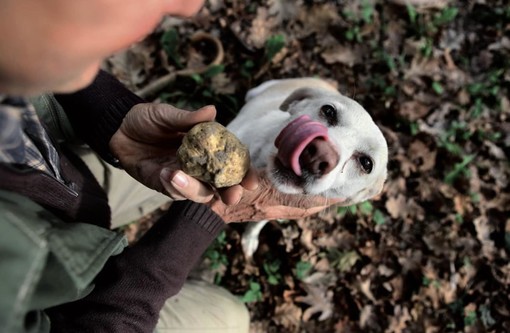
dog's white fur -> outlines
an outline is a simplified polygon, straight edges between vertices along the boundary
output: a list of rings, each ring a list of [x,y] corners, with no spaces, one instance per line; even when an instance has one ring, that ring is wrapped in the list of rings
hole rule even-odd
[[[387,175],[388,148],[384,136],[365,109],[355,101],[341,94],[331,85],[324,80],[312,78],[299,78],[268,81],[249,91],[246,97],[246,103],[237,116],[227,127],[249,147],[252,165],[258,168],[267,168],[270,178],[277,189],[285,193],[322,195],[328,197],[345,199],[345,204],[354,204],[370,198],[380,193]],[[277,151],[274,142],[279,133],[293,120],[305,114],[309,115],[312,120],[319,122],[327,127],[328,141],[339,155],[338,164],[328,173],[319,177],[298,176],[290,170],[282,170],[283,166],[275,162]],[[321,112],[321,107],[328,104],[337,109],[338,123],[330,125]],[[374,163],[371,173],[364,172],[360,164],[359,156],[366,156]]]

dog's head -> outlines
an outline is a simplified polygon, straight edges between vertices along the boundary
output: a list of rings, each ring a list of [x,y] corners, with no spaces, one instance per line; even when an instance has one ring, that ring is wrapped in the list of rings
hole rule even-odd
[[[287,97],[280,107],[283,112],[289,112],[291,116],[287,122],[282,125],[278,136],[275,141],[275,152],[270,159],[269,174],[276,187],[282,192],[300,194],[315,194],[333,198],[344,198],[346,204],[353,204],[370,198],[380,193],[387,175],[388,148],[384,136],[365,109],[355,101],[338,93],[312,88],[299,88]]]

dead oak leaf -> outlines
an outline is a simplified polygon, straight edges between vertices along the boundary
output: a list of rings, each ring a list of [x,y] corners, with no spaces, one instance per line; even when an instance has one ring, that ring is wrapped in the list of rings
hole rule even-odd
[[[406,182],[405,178],[399,175],[397,178],[391,179],[388,180],[385,185],[385,192],[387,196],[387,197],[391,197],[399,195],[397,194],[405,193],[407,188]]]
[[[145,82],[151,69],[154,68],[154,58],[153,54],[155,50],[155,46],[146,41],[134,44],[129,48],[121,52],[114,54],[105,61],[103,67],[122,82],[126,86],[131,89],[135,89]]]
[[[270,321],[267,319],[264,319],[260,320],[252,320],[250,323],[250,328],[249,332],[252,333],[264,333],[268,332]]]
[[[489,221],[486,216],[481,216],[474,219],[473,222],[476,231],[477,237],[480,242],[482,246],[482,252],[485,257],[491,260],[493,259],[497,251],[494,242],[491,238],[491,235],[494,230],[494,228]]]
[[[299,14],[299,21],[301,21],[303,28],[303,36],[308,35],[314,32],[322,36],[327,34],[329,27],[339,22],[340,21],[340,17],[336,8],[336,5],[329,3],[324,3],[326,4],[311,7],[311,9],[302,5],[301,10]]]
[[[354,247],[356,241],[355,236],[347,231],[343,230],[339,232],[330,233],[326,232],[319,233],[319,235],[315,237],[315,244],[322,248],[347,248]]]
[[[462,216],[464,216],[467,212],[471,212],[473,209],[470,198],[462,195],[456,195],[454,198],[454,208],[457,213]]]
[[[310,251],[317,252],[318,248],[315,244],[315,238],[314,231],[310,228],[310,224],[308,219],[301,219],[297,221],[298,226],[301,228],[301,232],[300,243],[302,245]]]
[[[323,259],[318,260],[314,266],[314,270],[318,271],[319,272],[327,272],[331,270],[332,269],[329,260],[326,258],[321,258]]]
[[[391,286],[392,295],[392,299],[397,302],[401,300],[403,295],[404,289],[404,281],[402,276],[401,275],[397,275],[390,281],[389,282]]]
[[[370,300],[375,303],[377,301],[371,290],[371,282],[372,282],[370,278],[367,278],[363,280],[360,278],[358,278],[359,288],[363,294],[364,295]]]
[[[498,210],[508,209],[509,206],[510,208],[510,194],[506,193],[500,193],[494,198],[486,202],[486,208],[489,209],[500,209]],[[507,232],[510,232],[510,230],[507,230]]]
[[[410,68],[405,73],[404,78],[407,80],[411,80],[420,77],[433,77],[443,74],[443,71],[441,67],[439,59],[433,59],[423,58],[420,56],[415,56],[412,61]]]
[[[427,282],[424,288],[424,292],[429,297],[432,302],[435,309],[439,309],[441,302],[449,304],[456,300],[458,287],[457,281],[459,280],[459,275],[454,271],[451,272],[452,275],[449,280],[439,279],[439,273],[436,268],[432,265],[430,261],[423,269],[423,274]]]
[[[394,160],[399,162],[399,166],[400,172],[403,177],[408,177],[411,173],[416,171],[416,167],[414,163],[409,159],[407,155],[405,155],[403,151],[399,151],[395,157],[393,158]]]
[[[333,302],[332,304],[333,292],[327,289],[323,286],[318,286],[307,284],[306,283],[302,285],[304,290],[307,292],[307,296],[298,296],[294,299],[298,302],[304,303],[310,306],[303,312],[302,321],[308,321],[315,314],[321,313],[318,320],[322,321],[330,318],[333,313]]]
[[[412,100],[414,101],[409,101],[403,102],[400,106],[399,110],[399,114],[405,118],[410,121],[415,121],[424,117],[429,113],[430,110],[431,109],[422,103]]]
[[[432,170],[435,167],[437,151],[435,150],[431,150],[423,141],[419,140],[415,140],[410,145],[408,154],[412,159],[415,165],[418,165],[418,170],[424,172]]]
[[[214,76],[211,80],[211,87],[216,93],[221,94],[234,94],[236,90],[236,86],[234,82],[229,78],[227,76],[225,73],[218,73],[220,74]]]
[[[395,197],[391,197],[386,201],[386,205],[385,205],[388,212],[393,219],[395,219],[402,215],[407,209],[406,198],[404,195],[400,194],[399,195]]]
[[[506,155],[502,147],[501,147],[497,145],[493,142],[489,140],[484,140],[483,143],[488,149],[489,154],[493,156],[495,159],[500,160],[506,160]]]
[[[391,55],[398,56],[400,52],[403,41],[406,31],[406,29],[404,25],[404,21],[400,20],[392,20],[387,23],[387,31],[386,33],[387,39],[383,42],[385,50]]]
[[[292,290],[286,289],[283,291],[283,295],[282,296],[285,303],[291,303],[293,302],[293,298],[296,293],[296,292],[293,287]]]
[[[268,8],[260,7],[257,10],[257,14],[256,18],[252,22],[252,24],[249,30],[248,42],[252,45],[257,48],[262,48],[265,44],[271,33],[272,28],[276,25],[275,18],[270,16],[267,9]]]
[[[434,195],[437,191],[437,186],[438,180],[430,177],[425,177],[425,176],[417,180],[418,181],[417,192],[421,194],[420,195],[423,200],[432,200],[432,199]]]
[[[316,251],[318,250],[317,246],[315,246],[314,242],[313,231],[309,229],[303,229],[302,232],[300,240],[300,243],[310,251]]]
[[[299,232],[296,227],[293,226],[293,224],[281,229],[282,233],[282,240],[283,244],[281,245],[285,245],[285,249],[287,253],[291,253],[294,247],[294,240],[298,238],[299,236]]]
[[[506,188],[510,180],[509,179],[510,173],[509,175],[508,162],[506,161],[502,162],[498,162],[493,164],[489,169],[489,174],[494,180],[496,184],[499,188]]]
[[[352,67],[357,64],[361,63],[362,57],[361,52],[358,51],[361,49],[357,48],[348,47],[341,45],[336,45],[322,52],[321,56],[327,64],[333,64],[338,63]]]
[[[400,305],[396,305],[393,310],[394,314],[390,318],[390,322],[388,327],[385,332],[388,333],[402,333],[407,331],[407,322],[412,321],[412,318],[407,307],[404,307]]]
[[[420,270],[421,272],[422,266],[422,261],[424,256],[422,252],[418,250],[415,251],[411,249],[409,249],[402,253],[402,255],[398,259],[399,264],[402,266],[402,272],[405,274],[409,273],[407,272],[412,272]]]
[[[367,330],[380,331],[381,328],[378,323],[378,319],[375,313],[373,305],[365,305],[361,311],[360,315],[359,322],[360,327],[364,330]]]
[[[269,0],[268,2],[269,14],[272,16],[277,16],[278,22],[295,20],[299,10],[300,6],[299,2],[288,0]]]
[[[303,312],[301,308],[291,302],[286,302],[276,306],[274,314],[273,319],[277,324],[282,326],[289,330],[299,326],[301,318]]]

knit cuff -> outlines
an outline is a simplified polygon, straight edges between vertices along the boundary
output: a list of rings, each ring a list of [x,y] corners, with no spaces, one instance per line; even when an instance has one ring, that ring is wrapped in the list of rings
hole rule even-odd
[[[178,212],[177,214],[182,216],[189,220],[194,222],[210,234],[217,235],[226,225],[222,218],[209,208],[208,206],[190,201],[177,201],[172,204],[170,211],[174,214]]]
[[[108,162],[115,165],[116,160],[109,148],[109,143],[113,135],[119,128],[126,114],[137,104],[146,102],[122,85],[115,77],[101,70],[91,85],[81,90],[71,94],[56,94],[55,97],[61,105],[68,117],[77,136],[83,140],[103,158]]]

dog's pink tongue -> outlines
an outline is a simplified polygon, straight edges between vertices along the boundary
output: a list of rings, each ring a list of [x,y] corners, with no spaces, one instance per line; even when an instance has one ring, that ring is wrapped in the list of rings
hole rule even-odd
[[[289,123],[280,133],[275,140],[275,145],[278,150],[277,157],[284,166],[293,170],[296,175],[301,176],[302,172],[299,160],[300,156],[308,144],[316,138],[320,137],[326,140],[328,139],[327,128],[319,122],[314,121],[307,115],[303,115]]]

